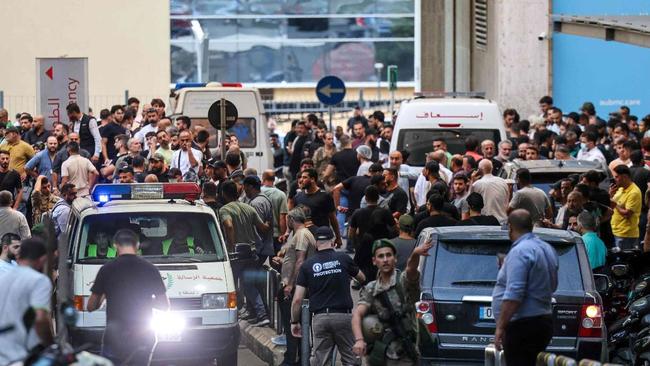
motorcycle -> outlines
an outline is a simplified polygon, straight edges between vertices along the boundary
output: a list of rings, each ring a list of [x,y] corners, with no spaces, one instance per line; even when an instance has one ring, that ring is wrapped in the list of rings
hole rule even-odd
[[[31,351],[25,360],[12,363],[9,366],[66,366],[70,365],[81,366],[111,366],[114,364],[109,360],[100,356],[94,355],[86,351],[91,345],[86,345],[78,348],[74,348],[62,340],[47,347],[37,347]],[[78,314],[71,304],[65,303],[60,306],[61,319],[68,325],[75,325]],[[10,329],[5,331],[12,331]]]
[[[614,322],[609,329],[608,342],[610,361],[614,363],[629,364],[634,364],[637,359],[642,360],[646,353],[650,352],[650,348],[645,348],[644,342],[636,342],[647,338],[650,345],[650,294],[629,304],[628,309],[628,315]]]
[[[617,320],[626,316],[628,307],[633,301],[646,295],[645,289],[641,284],[632,298],[629,290],[634,290],[636,276],[639,272],[639,260],[642,254],[637,250],[625,250],[615,247],[610,250],[607,259],[607,265],[601,271],[609,276],[611,283],[611,289],[607,294],[603,295],[605,314],[605,322],[609,329]],[[650,286],[646,286],[649,292]]]

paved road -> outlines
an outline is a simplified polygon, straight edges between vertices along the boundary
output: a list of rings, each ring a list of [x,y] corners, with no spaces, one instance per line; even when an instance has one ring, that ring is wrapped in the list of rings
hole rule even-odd
[[[240,345],[238,352],[238,365],[255,366],[266,366],[267,364],[260,359],[253,353],[247,348],[243,345]]]

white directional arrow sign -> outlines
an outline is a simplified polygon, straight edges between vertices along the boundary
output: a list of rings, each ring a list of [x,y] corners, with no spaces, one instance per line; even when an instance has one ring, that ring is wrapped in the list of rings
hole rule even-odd
[[[341,88],[333,88],[328,84],[319,89],[318,92],[324,95],[329,98],[330,98],[332,94],[341,94],[345,92],[345,89]]]

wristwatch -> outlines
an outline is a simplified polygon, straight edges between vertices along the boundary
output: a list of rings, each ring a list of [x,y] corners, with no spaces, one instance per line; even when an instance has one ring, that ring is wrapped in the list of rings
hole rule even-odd
[[[301,322],[297,321],[293,322],[295,321],[290,322],[291,325],[301,324],[299,323]]]

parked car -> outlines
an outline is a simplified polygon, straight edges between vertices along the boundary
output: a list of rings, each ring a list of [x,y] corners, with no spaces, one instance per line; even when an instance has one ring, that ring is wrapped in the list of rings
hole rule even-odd
[[[512,162],[506,163],[501,171],[501,178],[515,180],[517,170],[521,168],[527,168],[531,172],[533,185],[548,194],[553,184],[559,180],[567,177],[572,174],[581,174],[593,170],[599,171],[607,178],[612,178],[609,169],[604,164],[597,162],[585,160],[532,160],[530,161],[517,159]],[[607,190],[609,185],[609,180],[604,178],[601,188]]]
[[[493,288],[496,282],[498,255],[506,255],[511,245],[507,230],[494,226],[427,228],[419,236],[420,243],[429,238],[433,241],[433,247],[420,264],[421,301],[416,304],[416,310],[438,343],[434,349],[423,352],[423,359],[437,364],[470,363],[483,364],[485,346],[494,342],[495,322],[491,305]],[[559,257],[558,289],[553,296],[553,339],[546,350],[578,359],[606,360],[607,356],[607,338],[602,315],[602,300],[597,292],[584,245],[579,235],[571,232],[552,229],[535,229],[534,233],[554,247]]]

